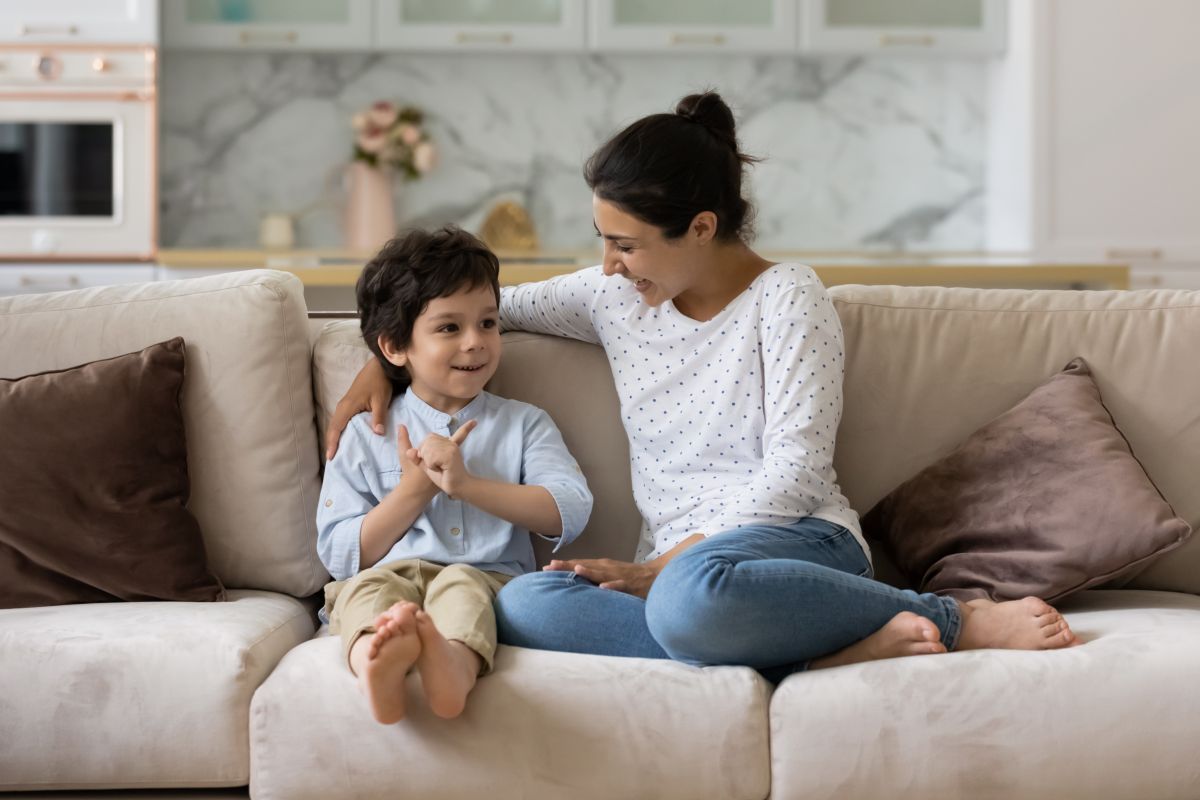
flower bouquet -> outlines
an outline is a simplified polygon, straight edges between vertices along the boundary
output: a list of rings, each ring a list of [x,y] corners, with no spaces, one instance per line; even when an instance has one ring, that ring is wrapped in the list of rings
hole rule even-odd
[[[356,135],[354,153],[354,158],[376,168],[383,166],[394,168],[408,181],[417,180],[437,165],[437,151],[423,125],[424,116],[419,109],[409,106],[401,106],[385,101],[377,101],[365,110],[354,115],[351,122]]]

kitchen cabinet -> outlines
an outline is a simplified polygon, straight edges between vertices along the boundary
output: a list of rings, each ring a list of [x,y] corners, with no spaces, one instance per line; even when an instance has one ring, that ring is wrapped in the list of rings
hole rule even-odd
[[[1195,153],[1200,138],[1200,104],[1194,101],[1200,78],[1200,50],[1194,41],[1200,26],[1200,4],[1192,0],[1156,0],[1151,10],[1140,0],[1010,0],[1010,45],[1006,58],[992,67],[988,115],[987,246],[993,249],[1020,249],[1070,258],[1109,259],[1132,263],[1143,276],[1152,264],[1200,263],[1200,162]]]
[[[721,0],[660,0],[653,2],[638,0],[591,0],[591,46],[598,51],[738,52],[794,52],[796,48],[797,0],[742,0],[732,3]]]
[[[582,51],[585,44],[583,3],[578,0],[376,0],[375,46],[380,49],[415,50],[536,51]]]
[[[1005,44],[1005,0],[801,0],[800,36],[803,49],[813,52],[918,54],[933,55],[994,55],[1003,52]]]
[[[366,50],[372,46],[373,0],[168,0],[164,4],[164,39],[167,46],[182,49],[225,49],[313,51],[324,50]]]
[[[158,40],[158,0],[38,0],[34,2],[9,1],[0,3],[0,41],[11,43],[26,43],[47,42],[62,44],[74,42],[92,43],[155,44]]]
[[[119,265],[95,263],[77,264],[0,264],[0,296],[66,291],[100,286],[146,282],[156,280],[156,267],[152,264]]]

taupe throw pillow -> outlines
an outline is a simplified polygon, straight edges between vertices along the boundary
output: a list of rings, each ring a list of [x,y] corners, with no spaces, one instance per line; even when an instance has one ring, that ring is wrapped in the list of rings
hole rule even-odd
[[[0,603],[5,608],[121,600],[173,600],[206,601],[223,599],[224,589],[208,569],[199,525],[185,506],[189,495],[185,433],[179,398],[184,378],[184,341],[178,337],[134,353],[69,369],[0,381]]]
[[[1191,526],[1177,516],[1149,478],[1104,406],[1086,361],[1078,357],[1012,409],[976,431],[959,448],[892,491],[864,517],[864,532],[882,542],[913,586],[963,600],[986,597],[999,601],[1033,595],[1052,601],[1138,569],[1149,560],[1182,544],[1191,535]]]

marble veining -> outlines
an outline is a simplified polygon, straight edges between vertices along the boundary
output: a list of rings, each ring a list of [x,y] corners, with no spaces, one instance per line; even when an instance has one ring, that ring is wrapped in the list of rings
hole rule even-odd
[[[667,110],[685,93],[712,86],[722,92],[737,114],[743,150],[765,159],[751,170],[749,190],[757,207],[757,246],[767,250],[822,249],[964,250],[983,246],[986,64],[978,61],[868,58],[427,54],[302,54],[168,53],[163,58],[161,114],[161,239],[164,247],[254,246],[261,216],[275,211],[294,215],[298,247],[338,247],[342,242],[343,170],[352,150],[351,115],[377,98],[421,106],[440,153],[440,167],[421,181],[394,186],[402,225],[460,224],[474,229],[497,200],[514,199],[529,209],[544,248],[583,249],[595,246],[589,192],[581,177],[582,162],[607,136],[643,114]]]

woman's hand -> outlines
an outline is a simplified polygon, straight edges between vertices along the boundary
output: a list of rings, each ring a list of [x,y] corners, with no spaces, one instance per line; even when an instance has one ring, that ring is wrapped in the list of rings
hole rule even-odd
[[[610,559],[578,559],[576,560],[552,560],[542,569],[550,571],[572,571],[577,575],[597,584],[602,588],[623,592],[645,599],[661,568],[656,562],[633,563]]]
[[[392,387],[377,358],[372,358],[358,373],[347,392],[338,402],[330,419],[325,437],[326,453],[326,460],[332,459],[336,453],[341,434],[354,416],[362,411],[370,411],[372,416],[372,428],[375,433],[382,435],[385,431],[385,414],[392,398]]]

